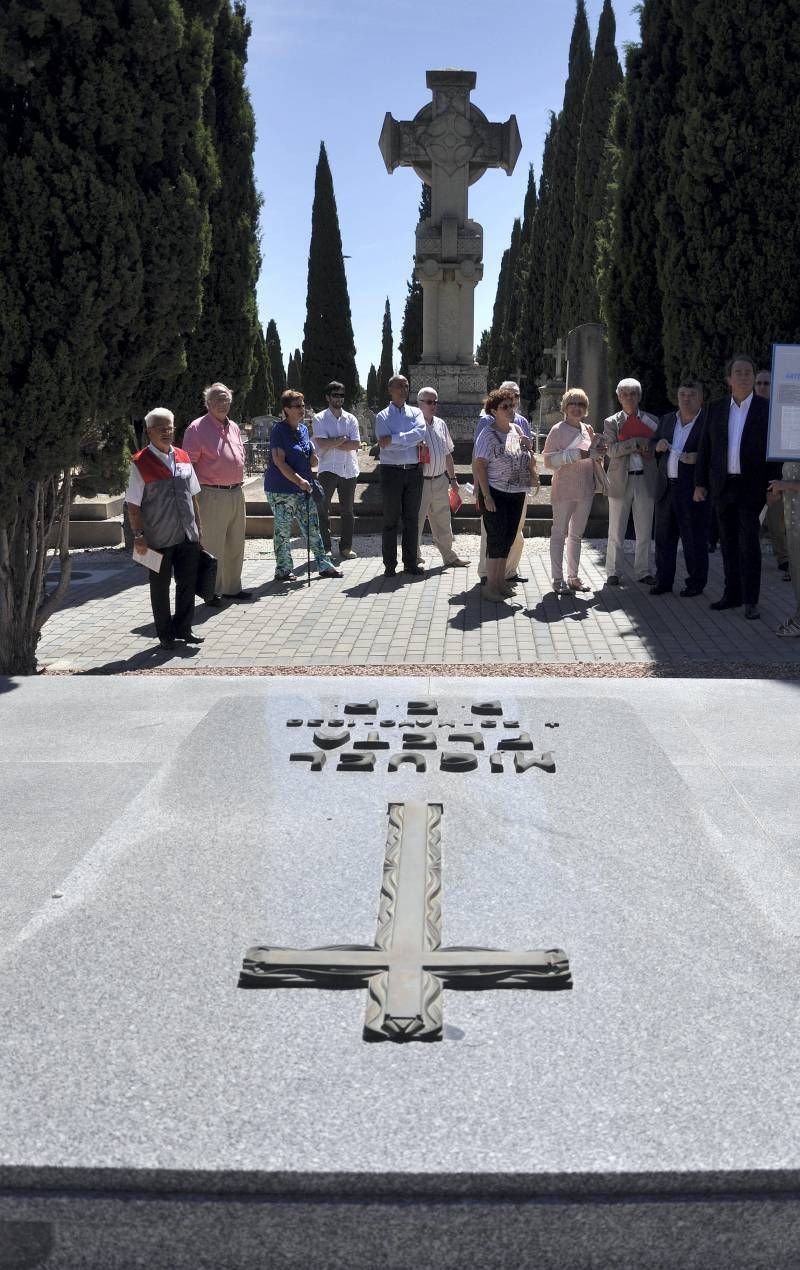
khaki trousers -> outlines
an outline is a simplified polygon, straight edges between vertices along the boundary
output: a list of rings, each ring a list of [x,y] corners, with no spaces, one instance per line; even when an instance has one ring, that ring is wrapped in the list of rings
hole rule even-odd
[[[634,573],[638,581],[650,573],[650,551],[654,514],[654,497],[647,491],[645,474],[638,476],[628,476],[625,497],[608,499],[609,511],[608,541],[605,567],[608,575],[619,575],[624,558],[624,538],[630,512],[632,508],[635,534]]]
[[[787,538],[785,524],[784,504],[782,499],[772,503],[767,502],[766,523],[771,543],[773,554],[778,562],[782,563],[787,560]]]
[[[237,595],[242,589],[242,569],[244,554],[246,512],[243,488],[226,489],[203,486],[198,499],[200,508],[202,528],[202,546],[218,560],[215,595]]]
[[[524,546],[524,528],[527,512],[527,493],[522,506],[517,533],[506,560],[506,578],[510,578],[517,573]],[[484,579],[487,575],[486,553],[487,547],[487,542],[485,526],[482,517],[481,520],[480,553],[478,571],[480,577]]]
[[[453,548],[453,537],[449,496],[449,482],[446,474],[431,478],[423,478],[423,487],[418,524],[418,559],[421,559],[421,539],[426,518],[430,524],[432,538],[446,565],[458,558]]]

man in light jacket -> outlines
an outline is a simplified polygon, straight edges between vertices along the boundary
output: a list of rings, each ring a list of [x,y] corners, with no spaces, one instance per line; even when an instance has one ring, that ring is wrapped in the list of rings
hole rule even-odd
[[[609,460],[608,472],[609,520],[606,562],[607,584],[614,587],[620,584],[620,570],[623,560],[623,546],[629,515],[633,511],[635,538],[634,570],[637,581],[650,585],[656,583],[649,566],[657,477],[654,442],[659,425],[658,418],[639,409],[642,392],[640,381],[630,378],[620,380],[616,390],[621,410],[604,421],[603,435],[606,441]]]

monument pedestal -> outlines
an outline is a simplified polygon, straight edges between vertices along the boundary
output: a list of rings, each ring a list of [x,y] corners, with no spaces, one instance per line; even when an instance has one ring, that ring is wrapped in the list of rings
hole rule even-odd
[[[426,386],[435,388],[439,397],[436,414],[446,421],[456,447],[456,457],[466,462],[471,456],[477,420],[482,411],[487,391],[488,367],[473,364],[427,362],[423,361],[410,367],[410,402],[414,405],[419,389]]]

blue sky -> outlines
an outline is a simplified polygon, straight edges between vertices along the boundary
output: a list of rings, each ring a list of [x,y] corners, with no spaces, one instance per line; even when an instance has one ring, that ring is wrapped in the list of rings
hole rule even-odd
[[[325,141],[334,181],[347,273],[360,378],[365,383],[370,361],[378,362],[385,296],[391,301],[395,354],[411,264],[421,185],[411,168],[387,174],[377,144],[385,112],[409,120],[431,98],[424,81],[427,68],[457,67],[477,71],[477,86],[471,97],[492,122],[516,114],[524,146],[512,177],[491,169],[470,189],[470,215],[484,226],[484,279],[476,290],[475,340],[490,323],[500,258],[508,243],[514,217],[521,214],[529,163],[533,162],[537,180],[550,111],[561,108],[575,8],[573,0],[506,0],[493,4],[471,0],[433,0],[427,5],[399,0],[247,0],[253,30],[249,51],[248,82],[257,121],[256,179],[265,201],[262,216],[262,269],[258,291],[260,319],[277,321],[285,357],[302,342],[314,173],[321,139]],[[638,39],[638,19],[629,0],[615,4],[618,50]],[[593,43],[603,0],[586,0]]]

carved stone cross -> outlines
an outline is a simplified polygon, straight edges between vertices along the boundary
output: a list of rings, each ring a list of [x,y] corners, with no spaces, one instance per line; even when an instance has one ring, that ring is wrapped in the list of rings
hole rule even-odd
[[[397,121],[387,111],[378,143],[389,174],[399,166],[411,166],[431,190],[431,218],[418,224],[416,236],[416,276],[423,286],[423,344],[421,363],[474,364],[474,289],[482,275],[482,228],[468,217],[468,188],[491,167],[512,173],[522,145],[516,120],[513,115],[504,123],[491,123],[469,99],[476,82],[476,72],[460,70],[427,71],[426,82],[434,97],[411,121]]]
[[[567,347],[559,336],[554,347],[543,349],[544,353],[554,357],[556,363],[555,372],[556,378],[561,379],[563,366],[566,358]]]
[[[262,945],[247,950],[238,985],[245,988],[316,987],[334,989],[367,987],[368,999],[363,1036],[365,1040],[436,1041],[442,1038],[443,988],[475,990],[490,988],[564,989],[572,986],[567,955],[561,950],[499,950],[465,947],[441,949],[441,804],[417,802],[389,804],[389,823],[375,945],[340,945],[302,950]]]

